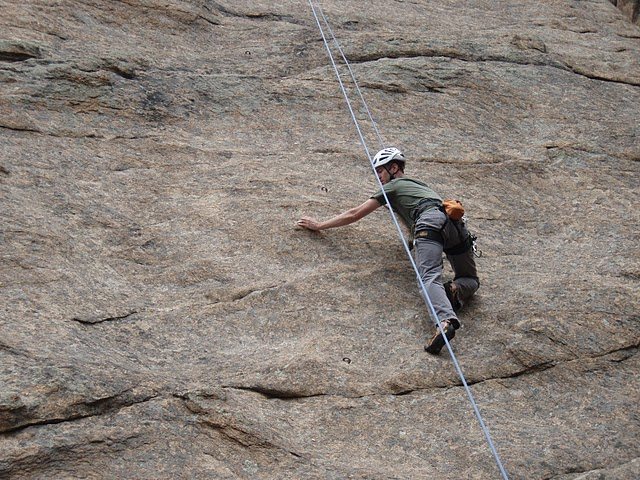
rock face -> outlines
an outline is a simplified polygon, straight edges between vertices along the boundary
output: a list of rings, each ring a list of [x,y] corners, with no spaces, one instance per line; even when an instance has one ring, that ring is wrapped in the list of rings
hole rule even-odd
[[[619,7],[627,16],[632,22],[637,24],[639,19],[640,13],[640,0],[610,0],[613,4]]]
[[[429,356],[421,346],[433,329],[403,248],[384,208],[352,226],[315,234],[293,228],[301,214],[325,218],[363,201],[377,188],[307,2],[177,0],[75,1],[4,0],[0,13],[0,299],[0,478],[488,479],[501,477],[449,355]],[[640,29],[609,1],[373,1],[321,2],[381,131],[383,144],[402,147],[408,156],[407,174],[421,178],[445,196],[464,201],[471,229],[480,236],[482,289],[460,315],[464,325],[451,343],[510,479],[631,479],[640,477],[639,283]],[[343,68],[346,85],[371,151],[380,146]]]

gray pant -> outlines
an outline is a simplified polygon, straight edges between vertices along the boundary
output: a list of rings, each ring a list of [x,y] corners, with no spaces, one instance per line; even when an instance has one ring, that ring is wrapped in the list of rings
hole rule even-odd
[[[466,227],[462,221],[455,222],[447,218],[446,214],[439,209],[435,208],[423,212],[416,222],[415,228],[416,232],[427,229],[440,231],[444,241],[444,245],[434,240],[423,238],[417,238],[414,242],[415,260],[421,277],[439,320],[451,320],[455,328],[461,326],[446,295],[442,280],[443,262],[442,257],[444,248],[454,247],[462,242],[467,238],[468,232]],[[471,297],[479,287],[479,282],[473,252],[471,248],[465,252],[455,255],[446,255],[454,273],[454,282],[457,286],[459,298],[463,301]]]

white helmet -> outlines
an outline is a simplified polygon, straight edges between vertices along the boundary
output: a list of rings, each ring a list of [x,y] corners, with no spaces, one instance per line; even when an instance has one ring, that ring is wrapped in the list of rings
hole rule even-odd
[[[389,147],[379,151],[375,156],[373,160],[373,167],[376,168],[387,164],[395,160],[404,164],[405,162],[405,158],[402,152],[398,149],[394,147]]]

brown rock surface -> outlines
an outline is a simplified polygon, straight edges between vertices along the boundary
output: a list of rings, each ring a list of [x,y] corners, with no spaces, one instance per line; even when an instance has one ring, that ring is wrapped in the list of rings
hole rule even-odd
[[[379,211],[355,225],[318,234],[294,229],[295,220],[305,213],[325,217],[365,200],[376,184],[349,117],[308,3],[189,0],[70,1],[4,0],[0,9],[0,467],[1,478],[165,478],[330,479],[499,478],[498,470],[448,355],[430,356],[421,349],[430,324],[408,262],[387,213]],[[464,325],[452,344],[511,479],[630,479],[640,477],[639,283],[640,29],[608,1],[449,1],[322,2],[387,142],[403,148],[409,157],[408,174],[424,179],[444,195],[463,199],[482,250],[480,292],[461,315]],[[367,129],[371,149],[379,146]]]
[[[640,0],[610,0],[613,4],[619,7],[626,15],[628,19],[637,24],[640,18]]]

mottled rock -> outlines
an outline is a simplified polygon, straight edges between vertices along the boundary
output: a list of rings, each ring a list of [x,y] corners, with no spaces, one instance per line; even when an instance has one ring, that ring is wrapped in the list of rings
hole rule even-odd
[[[15,40],[14,41],[4,40],[0,40],[0,61],[7,62],[18,62],[33,58],[37,58],[41,57],[41,52],[39,46],[36,44],[31,42]]]
[[[610,0],[614,5],[618,6],[632,22],[637,24],[640,14],[640,0]]]
[[[421,347],[432,326],[398,235],[382,208],[355,225],[316,234],[294,228],[303,213],[325,218],[366,199],[377,186],[332,70],[308,2],[213,2],[208,0],[43,2],[8,0],[0,12],[0,476],[8,478],[363,478],[499,478],[498,468],[450,357],[427,355]],[[639,477],[638,373],[640,252],[637,239],[640,144],[640,30],[608,1],[455,1],[425,2],[321,2],[387,144],[403,147],[409,159],[407,174],[422,178],[445,196],[463,200],[471,229],[480,236],[481,290],[461,314],[463,326],[451,343],[510,479],[629,479]],[[379,142],[346,75],[345,84],[371,151]]]

